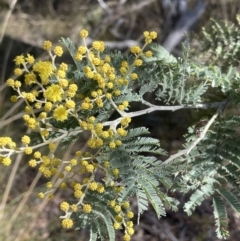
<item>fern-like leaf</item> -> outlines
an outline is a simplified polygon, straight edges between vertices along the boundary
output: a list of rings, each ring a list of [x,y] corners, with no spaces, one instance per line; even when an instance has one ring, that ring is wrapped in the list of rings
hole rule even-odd
[[[92,212],[98,217],[100,217],[97,219],[100,219],[100,222],[103,222],[105,226],[105,228],[100,227],[99,232],[103,233],[101,232],[106,229],[108,237],[102,237],[101,241],[102,240],[116,241],[115,240],[115,232],[113,227],[110,213],[101,211],[93,210]],[[105,236],[105,234],[101,234],[101,236]]]
[[[232,191],[232,192],[226,189],[222,188],[218,188],[218,191],[221,196],[225,199],[236,212],[240,212],[240,204],[238,196],[237,196],[238,194]]]
[[[187,212],[188,215],[191,215],[193,210],[202,203],[202,201],[213,194],[214,192],[212,185],[208,185],[208,184],[201,188],[201,190],[197,189],[191,196],[189,201],[184,205],[184,211]]]
[[[218,196],[217,196],[213,198],[214,217],[215,218],[216,230],[217,237],[221,239],[226,237],[228,234],[227,228],[228,222],[227,214],[226,209],[224,203],[220,197]]]

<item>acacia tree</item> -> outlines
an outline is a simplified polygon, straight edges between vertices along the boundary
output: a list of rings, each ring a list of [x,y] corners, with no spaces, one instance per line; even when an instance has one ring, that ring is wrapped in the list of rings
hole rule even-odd
[[[63,228],[90,228],[90,240],[115,240],[115,230],[124,228],[124,241],[130,240],[134,232],[132,219],[134,215],[129,201],[132,196],[136,196],[138,207],[138,221],[141,213],[148,209],[148,204],[151,203],[158,217],[164,216],[167,207],[177,212],[179,202],[168,194],[172,192],[192,193],[189,200],[184,205],[184,210],[190,215],[204,199],[211,197],[213,202],[213,210],[216,223],[216,233],[219,238],[224,238],[228,235],[225,203],[229,203],[235,211],[240,212],[239,195],[239,172],[240,162],[239,155],[240,149],[238,128],[240,119],[238,115],[224,114],[229,105],[239,106],[240,75],[238,69],[240,48],[239,40],[239,27],[226,22],[222,23],[213,22],[210,28],[203,31],[205,37],[201,46],[201,58],[196,59],[189,48],[185,48],[182,57],[176,58],[152,41],[157,37],[156,32],[144,32],[145,43],[141,46],[132,46],[129,55],[107,49],[102,41],[94,41],[89,48],[84,40],[88,35],[87,30],[80,30],[80,36],[83,42],[81,46],[75,47],[70,39],[62,39],[61,43],[69,52],[73,59],[74,64],[58,63],[56,59],[64,53],[61,46],[52,47],[51,41],[44,41],[43,48],[49,53],[49,60],[36,60],[30,54],[17,56],[14,61],[16,65],[14,72],[17,79],[7,79],[7,85],[17,92],[10,99],[14,103],[23,98],[26,106],[23,119],[30,133],[22,136],[22,146],[18,146],[10,137],[0,137],[0,162],[6,166],[10,165],[16,153],[24,153],[29,156],[29,166],[36,168],[47,178],[55,177],[54,182],[47,182],[47,190],[38,194],[39,198],[52,198],[56,189],[70,187],[73,195],[60,204],[60,209],[65,213],[61,216]],[[144,126],[136,128],[131,125],[131,119],[154,112],[175,111],[182,109],[210,109],[207,117],[197,125],[189,126],[183,149],[170,156],[161,147],[158,139],[150,137],[148,129]],[[58,145],[66,148],[88,131],[87,151],[77,150],[73,159],[63,160],[56,150]],[[155,105],[144,98],[147,93],[165,105]],[[141,109],[132,111],[130,107],[134,102],[141,103]],[[48,151],[40,151],[42,146],[48,146]],[[160,160],[163,155],[168,156],[165,161]],[[17,80],[23,75],[23,81]],[[113,118],[113,112],[119,115]]]

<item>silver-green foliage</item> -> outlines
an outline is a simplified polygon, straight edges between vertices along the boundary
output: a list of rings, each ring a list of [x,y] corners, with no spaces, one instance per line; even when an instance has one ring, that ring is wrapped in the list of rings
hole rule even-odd
[[[122,95],[113,99],[114,103],[120,103],[124,100],[141,104],[141,110],[129,112],[131,117],[148,114],[153,111],[164,111],[171,107],[173,111],[177,109],[192,108],[192,109],[205,108],[216,102],[215,117],[212,109],[206,113],[208,117],[199,128],[196,124],[189,128],[189,132],[186,136],[185,147],[174,156],[170,157],[164,162],[160,157],[169,155],[161,148],[158,140],[149,136],[149,132],[146,127],[130,128],[127,136],[120,138],[123,144],[114,150],[104,145],[99,151],[95,158],[101,165],[105,160],[109,160],[112,168],[118,168],[120,173],[117,179],[110,172],[105,174],[109,180],[124,188],[118,196],[111,185],[101,194],[89,190],[85,197],[85,202],[91,203],[93,210],[90,214],[73,214],[77,229],[88,227],[90,231],[90,240],[97,240],[97,236],[104,240],[115,240],[115,231],[113,227],[115,212],[108,204],[110,200],[115,199],[120,202],[128,200],[133,196],[137,197],[138,211],[138,220],[141,213],[148,209],[148,203],[151,203],[159,218],[166,215],[166,208],[170,208],[176,211],[179,203],[169,193],[176,191],[187,193],[191,191],[190,199],[184,205],[184,209],[189,215],[207,198],[211,197],[213,201],[213,211],[216,222],[216,233],[219,238],[225,238],[227,234],[227,215],[225,206],[227,202],[235,211],[240,212],[240,204],[239,200],[240,190],[239,184],[240,180],[240,140],[238,130],[240,119],[238,115],[223,114],[227,106],[240,104],[238,93],[240,82],[239,72],[235,63],[239,61],[240,43],[240,28],[231,23],[224,22],[220,24],[214,20],[209,31],[204,28],[203,50],[211,54],[211,58],[196,62],[188,56],[189,49],[185,49],[182,57],[176,58],[171,55],[160,46],[154,43],[149,46],[154,53],[153,57],[145,60],[142,67],[134,70],[139,76],[138,82],[131,82],[128,87],[121,87]],[[81,93],[85,94],[91,91],[92,85],[83,75],[83,65],[75,62],[67,74],[75,80]],[[104,122],[108,121],[114,110],[107,104],[100,110],[94,107],[91,114],[96,116],[97,120]],[[119,52],[106,51],[114,61],[115,68],[119,69],[121,61],[126,60],[131,61],[131,56],[126,56]],[[164,106],[157,106],[144,99],[147,93],[157,100],[163,102]],[[62,39],[63,44],[68,48],[72,56],[75,48],[69,39]],[[65,128],[75,128],[66,121]],[[83,110],[80,115],[86,115]]]

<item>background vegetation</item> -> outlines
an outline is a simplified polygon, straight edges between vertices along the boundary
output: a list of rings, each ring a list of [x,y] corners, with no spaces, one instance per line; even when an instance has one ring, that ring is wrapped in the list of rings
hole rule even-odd
[[[14,57],[22,53],[30,53],[37,57],[45,58],[44,53],[41,47],[44,40],[48,39],[56,43],[62,37],[69,37],[77,44],[79,29],[86,28],[90,33],[89,43],[96,39],[104,40],[112,48],[118,48],[125,52],[129,46],[141,41],[140,36],[144,30],[154,30],[158,32],[158,43],[165,44],[169,35],[173,33],[181,19],[191,13],[201,1],[159,0],[111,0],[107,1],[93,0],[48,0],[43,1],[35,0],[1,0],[0,5],[0,117],[0,136],[14,136],[17,140],[25,129],[21,119],[23,109],[20,102],[12,106],[9,100],[11,89],[6,87],[6,80],[13,76]],[[87,231],[68,231],[62,230],[59,220],[59,204],[68,194],[67,189],[62,193],[57,193],[54,199],[43,203],[38,199],[36,194],[43,188],[45,181],[36,171],[28,167],[28,163],[24,156],[18,155],[13,166],[9,168],[0,166],[0,211],[4,210],[4,214],[0,218],[0,240],[17,240],[21,241],[30,240],[77,240],[75,241],[86,240]],[[166,217],[158,220],[151,208],[142,216],[140,225],[135,227],[136,232],[133,236],[133,240],[185,241],[189,240],[206,241],[213,241],[218,240],[215,235],[211,204],[209,201],[205,201],[190,218],[181,210],[177,213],[168,212]],[[153,136],[159,138],[163,147],[167,149],[170,153],[174,153],[182,144],[182,136],[186,131],[187,126],[197,120],[200,116],[195,116],[189,111],[179,111],[174,113],[164,113],[164,116],[157,114],[140,118],[133,124],[137,126],[144,125],[149,128]],[[194,47],[198,47],[200,38],[195,36],[201,36],[201,27],[211,24],[210,17],[219,20],[229,20],[235,22],[236,14],[240,14],[240,4],[238,0],[205,0],[205,6],[196,21],[191,27],[191,35],[184,40],[190,42]],[[230,212],[230,236],[228,240],[239,240],[240,225],[240,219],[237,214]],[[77,147],[73,145],[66,151],[62,151],[63,158],[70,158]],[[181,45],[179,41],[177,45],[172,51],[174,55],[181,55]],[[187,11],[179,12],[179,2],[187,2]],[[79,150],[79,145],[85,148],[84,139],[76,144]],[[188,198],[177,193],[182,203]],[[170,6],[167,11],[163,4],[168,2]],[[121,240],[122,235],[120,231],[116,240]],[[136,209],[136,204],[134,198],[131,205]],[[63,59],[68,59],[67,54]]]

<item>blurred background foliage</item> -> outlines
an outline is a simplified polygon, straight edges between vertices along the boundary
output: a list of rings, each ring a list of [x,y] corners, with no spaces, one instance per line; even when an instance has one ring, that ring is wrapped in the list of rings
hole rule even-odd
[[[56,45],[61,37],[70,37],[75,44],[79,45],[79,29],[86,28],[90,33],[88,40],[89,45],[93,40],[103,40],[111,48],[126,51],[130,46],[141,43],[143,30],[154,30],[158,32],[158,42],[175,55],[181,55],[181,42],[185,41],[196,46],[200,45],[201,27],[211,24],[210,19],[235,21],[236,15],[240,13],[240,0],[104,0],[0,0],[0,136],[14,136],[15,140],[19,139],[26,129],[21,120],[23,109],[20,101],[14,105],[9,100],[13,90],[6,87],[6,79],[14,77],[13,72],[15,56],[24,53],[31,53],[37,58],[47,58],[46,54],[41,47],[44,40],[50,40]],[[58,209],[59,203],[69,195],[68,190],[57,193],[53,200],[40,201],[35,197],[39,190],[44,189],[45,180],[35,170],[28,167],[26,156],[17,155],[14,166],[8,168],[0,166],[0,209],[4,210],[4,214],[0,218],[0,241],[15,241],[39,240],[56,241],[73,240],[78,241],[87,240],[87,230],[79,231],[68,231],[62,230],[58,217],[60,213]],[[207,199],[190,218],[181,210],[176,213],[168,212],[166,217],[159,220],[150,207],[148,212],[142,215],[140,225],[135,227],[134,241],[213,241],[218,240],[215,235],[214,224],[212,214],[211,201]],[[161,140],[162,145],[171,154],[181,147],[183,140],[183,136],[189,124],[197,120],[203,113],[193,113],[189,111],[178,111],[173,113],[157,113],[134,120],[135,126],[147,126],[153,135]],[[231,221],[229,225],[231,241],[239,240],[240,228],[240,219],[237,213],[229,213]],[[78,144],[84,148],[84,139],[80,139],[76,144],[71,145],[67,151],[58,151],[63,158],[71,158]],[[182,203],[189,198],[175,193]],[[67,52],[60,61],[70,61]],[[122,235],[120,231],[115,240],[122,240]],[[133,208],[137,210],[136,203],[133,197],[132,204]]]

